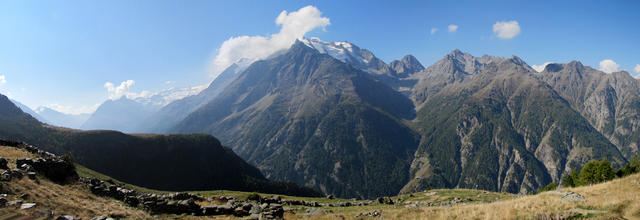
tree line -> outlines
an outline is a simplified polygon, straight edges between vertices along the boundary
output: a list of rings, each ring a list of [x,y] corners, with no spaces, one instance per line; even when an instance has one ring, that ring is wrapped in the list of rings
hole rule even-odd
[[[606,158],[599,161],[594,160],[589,162],[582,167],[582,169],[574,168],[569,175],[565,176],[562,181],[562,187],[574,187],[595,184],[605,182],[613,179],[617,177],[618,178],[624,177],[632,174],[640,172],[640,156],[634,158],[624,166],[616,170]],[[555,190],[558,185],[554,182],[551,183],[538,191],[541,192]]]

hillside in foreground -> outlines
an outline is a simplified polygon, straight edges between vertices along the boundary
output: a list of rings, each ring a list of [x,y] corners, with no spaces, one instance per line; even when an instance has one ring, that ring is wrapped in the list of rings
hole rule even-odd
[[[80,180],[62,184],[51,182],[48,176],[38,171],[35,177],[28,172],[17,169],[30,169],[16,164],[24,158],[37,158],[43,156],[21,148],[0,146],[0,157],[5,158],[10,171],[4,171],[0,182],[2,193],[0,200],[0,219],[53,219],[60,216],[67,215],[89,219],[102,216],[115,218],[138,219],[160,218],[165,219],[185,218],[190,219],[204,218],[241,219],[277,218],[292,219],[366,219],[371,217],[389,219],[546,219],[565,218],[626,219],[640,219],[640,178],[639,174],[601,184],[575,188],[566,188],[555,191],[526,196],[467,189],[438,189],[371,200],[349,200],[345,199],[297,197],[234,191],[201,191],[177,194],[173,192],[151,190],[123,183],[112,178],[80,166],[76,165]],[[7,181],[5,174],[11,174],[17,172],[24,172],[24,176],[11,178]],[[139,202],[132,202],[130,195],[137,195]],[[115,194],[108,192],[112,188],[117,190]],[[153,198],[153,203],[144,202]],[[120,192],[125,192],[119,198]],[[28,204],[34,204],[31,208]]]

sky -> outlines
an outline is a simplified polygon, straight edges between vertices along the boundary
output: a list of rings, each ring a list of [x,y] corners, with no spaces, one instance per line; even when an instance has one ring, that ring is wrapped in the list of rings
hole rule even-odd
[[[209,84],[225,66],[243,56],[254,60],[263,58],[273,51],[288,47],[298,36],[317,37],[325,41],[347,41],[371,51],[386,63],[412,53],[425,66],[433,64],[455,48],[476,56],[489,55],[508,57],[515,54],[537,69],[547,62],[566,63],[576,59],[584,64],[608,72],[624,69],[634,75],[640,70],[640,1],[388,1],[304,1],[300,0],[282,1],[141,1],[69,1],[0,1],[0,92],[31,107],[46,106],[68,113],[92,112],[103,101],[124,96],[131,98],[170,93],[173,87],[184,95],[196,93]]]

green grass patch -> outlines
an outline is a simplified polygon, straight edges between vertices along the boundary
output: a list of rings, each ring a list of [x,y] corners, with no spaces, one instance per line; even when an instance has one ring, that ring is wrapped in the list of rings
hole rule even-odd
[[[75,166],[76,167],[76,171],[80,177],[101,179],[100,180],[108,182],[108,181],[112,181],[116,184],[120,184],[125,186],[127,188],[141,192],[160,194],[168,194],[173,192],[167,191],[155,190],[126,183],[115,179],[111,177],[95,171],[76,163]]]

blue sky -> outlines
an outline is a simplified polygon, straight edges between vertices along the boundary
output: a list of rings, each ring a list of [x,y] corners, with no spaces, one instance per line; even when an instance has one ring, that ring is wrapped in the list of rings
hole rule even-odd
[[[48,105],[70,112],[91,109],[111,96],[104,83],[110,82],[117,86],[128,80],[134,81],[127,90],[137,93],[144,91],[154,92],[173,87],[179,88],[206,85],[212,80],[211,67],[221,45],[230,38],[245,35],[267,37],[280,31],[281,26],[275,23],[275,19],[284,10],[291,12],[312,4],[331,24],[306,33],[307,38],[314,36],[326,41],[348,41],[371,51],[386,62],[412,53],[427,67],[452,50],[457,48],[476,56],[487,54],[498,56],[517,55],[531,65],[578,60],[597,69],[601,60],[610,59],[632,74],[635,66],[640,63],[640,1],[378,1],[297,1],[0,1],[0,92],[33,107]],[[509,39],[500,39],[493,29],[494,24],[504,21],[517,21],[521,32]],[[456,31],[449,32],[448,25],[457,25]],[[439,30],[431,34],[432,27]]]

